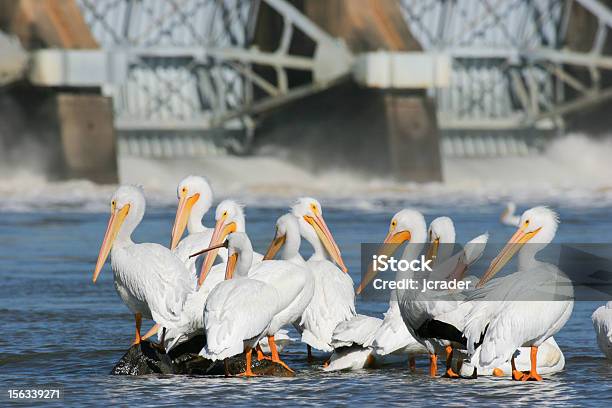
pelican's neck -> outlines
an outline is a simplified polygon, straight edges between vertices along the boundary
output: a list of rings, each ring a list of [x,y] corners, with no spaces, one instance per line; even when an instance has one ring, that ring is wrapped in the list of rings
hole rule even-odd
[[[243,278],[248,277],[249,270],[251,269],[253,257],[253,250],[249,248],[242,248],[239,253],[235,271],[234,276],[238,278]]]
[[[209,210],[211,206],[209,202],[199,199],[193,207],[188,219],[187,228],[189,234],[200,233],[209,229],[203,225],[202,220],[204,216]]]
[[[243,216],[238,216],[235,218],[236,228],[236,232],[246,232],[245,217]]]
[[[422,230],[413,231],[411,239],[408,243],[402,254],[401,259],[410,261],[416,259],[421,254],[427,238],[427,232],[424,227]],[[395,279],[397,282],[404,280],[413,279],[415,274],[411,269],[405,270],[398,269],[396,273]],[[392,290],[390,297],[390,303],[397,302],[401,296],[398,292],[398,290]]]
[[[129,214],[124,221],[119,230],[116,238],[112,246],[125,247],[134,244],[132,237],[133,232],[139,224],[143,216],[138,216],[138,214]]]
[[[416,259],[421,253],[425,244],[424,243],[424,237],[419,241],[410,241],[407,245],[402,254],[401,259],[409,261]],[[411,269],[405,270],[398,269],[396,273],[396,280],[410,279],[414,277],[414,273]]]
[[[402,254],[402,259],[409,260],[409,261],[414,259],[420,255],[427,240],[427,232],[424,228],[420,229],[415,228],[411,235],[411,238],[407,245]]]
[[[188,234],[194,234],[203,232],[207,230],[208,228],[203,225],[201,221],[201,217],[197,217],[193,216],[193,212],[189,218],[187,226]]]
[[[285,242],[281,251],[281,259],[285,260],[299,263],[303,263],[304,261],[303,257],[300,255],[299,250],[301,242],[300,234],[298,229],[291,227],[287,227]]]
[[[315,261],[330,260],[329,254],[328,254],[319,238],[313,239],[309,239],[307,236],[306,240],[310,243],[313,248],[313,253],[310,259]]]
[[[518,254],[518,269],[522,271],[536,267],[543,262],[536,260],[536,254],[542,250],[548,244],[540,243],[526,243],[520,250]]]

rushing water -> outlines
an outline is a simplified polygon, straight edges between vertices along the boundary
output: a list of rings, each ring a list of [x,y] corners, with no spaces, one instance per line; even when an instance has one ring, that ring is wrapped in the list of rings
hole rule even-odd
[[[578,404],[610,405],[612,394],[612,363],[605,360],[596,345],[590,315],[599,304],[591,302],[577,302],[572,318],[556,338],[566,357],[566,370],[546,377],[543,383],[518,383],[505,379],[480,378],[475,380],[430,379],[426,374],[427,358],[419,359],[417,373],[410,373],[405,367],[324,374],[318,367],[305,364],[305,346],[296,342],[284,350],[285,361],[296,370],[296,378],[204,378],[180,376],[146,376],[138,378],[111,376],[108,372],[129,346],[134,333],[132,316],[115,293],[110,268],[106,265],[97,284],[90,282],[94,264],[108,216],[105,212],[0,212],[0,313],[2,325],[0,340],[1,391],[5,394],[0,400],[6,402],[6,391],[9,387],[54,383],[64,387],[64,403],[96,405],[130,405],[153,404],[213,406],[217,404],[272,404],[284,401],[303,404],[407,404],[416,405],[529,404],[574,406]],[[390,215],[397,209],[398,204],[389,204],[372,211],[326,208],[326,219],[341,248],[354,280],[358,281],[360,243],[380,240],[385,235]],[[496,222],[501,204],[481,204],[425,209],[428,220],[437,215],[449,215],[454,219],[460,242],[488,230],[498,243],[508,238],[513,230]],[[558,242],[612,242],[612,221],[609,207],[572,209],[560,207],[562,226],[558,233]],[[168,243],[174,209],[166,206],[157,206],[149,209],[135,236],[136,241]],[[247,228],[256,249],[263,251],[273,233],[273,221],[285,211],[281,208],[247,208]],[[358,301],[359,312],[378,316],[386,308],[384,303]]]

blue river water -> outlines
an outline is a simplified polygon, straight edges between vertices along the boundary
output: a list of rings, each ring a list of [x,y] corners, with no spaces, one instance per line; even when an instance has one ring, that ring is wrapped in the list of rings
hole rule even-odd
[[[566,368],[562,373],[546,376],[542,383],[516,383],[506,379],[479,378],[475,380],[430,379],[426,374],[426,357],[417,361],[417,373],[411,373],[404,367],[327,374],[305,362],[305,345],[296,343],[284,350],[285,361],[297,371],[295,378],[211,378],[174,376],[117,377],[108,372],[127,349],[133,336],[132,316],[115,293],[109,266],[105,267],[97,284],[91,282],[92,271],[108,217],[106,213],[72,211],[1,212],[0,220],[0,385],[2,406],[14,403],[7,400],[7,389],[41,384],[60,384],[64,389],[64,399],[46,404],[99,406],[172,405],[186,406],[299,404],[360,405],[515,405],[609,406],[612,402],[612,362],[606,361],[597,347],[590,315],[601,302],[578,302],[569,322],[555,338],[565,354]],[[360,243],[380,241],[386,233],[390,217],[397,207],[380,205],[376,211],[324,208],[326,220],[338,243],[355,282],[359,282]],[[497,221],[501,203],[481,203],[472,205],[425,208],[428,221],[438,215],[450,215],[455,221],[458,240],[463,242],[487,230],[496,242],[505,241],[514,232]],[[612,243],[612,208],[560,208],[561,222],[556,242]],[[168,243],[174,211],[170,206],[151,207],[134,236],[136,241]],[[247,229],[256,249],[263,252],[272,236],[274,222],[284,208],[247,208]],[[357,301],[359,313],[382,315],[386,303]],[[213,224],[208,213],[207,224]]]

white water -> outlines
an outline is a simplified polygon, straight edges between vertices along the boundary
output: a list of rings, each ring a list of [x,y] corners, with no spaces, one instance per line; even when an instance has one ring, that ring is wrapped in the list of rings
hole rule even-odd
[[[174,205],[176,183],[187,174],[199,174],[207,176],[211,182],[218,198],[234,197],[249,205],[268,206],[285,206],[301,194],[319,197],[331,205],[375,210],[390,203],[420,205],[430,204],[465,205],[512,200],[520,204],[537,202],[573,206],[612,206],[612,139],[593,140],[581,135],[569,135],[551,143],[542,155],[523,157],[479,159],[446,159],[443,163],[444,182],[420,184],[383,179],[372,179],[354,172],[340,171],[327,171],[317,174],[298,167],[281,158],[268,156],[242,157],[214,157],[203,160],[174,160],[164,161],[124,157],[119,158],[119,174],[122,183],[140,184],[144,186],[150,202],[155,205]],[[37,151],[31,150],[17,163],[4,161],[0,168],[0,211],[25,211],[37,209],[91,211],[107,211],[108,200],[115,186],[102,186],[83,180],[52,182],[35,166]]]

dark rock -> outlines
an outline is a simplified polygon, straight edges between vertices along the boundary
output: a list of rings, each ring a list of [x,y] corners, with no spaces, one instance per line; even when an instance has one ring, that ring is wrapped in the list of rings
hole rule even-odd
[[[113,375],[175,374],[192,375],[225,375],[225,371],[223,361],[211,361],[198,355],[204,341],[204,336],[197,336],[178,346],[167,354],[155,344],[148,341],[144,341],[130,348],[111,371]],[[252,366],[252,371],[258,375],[289,377],[295,374],[280,365],[267,360],[258,361],[253,357]],[[228,367],[231,375],[236,375],[245,371],[245,361],[244,354],[228,358]]]

